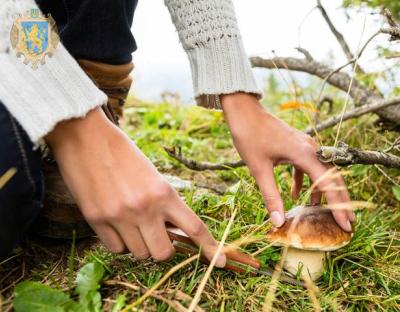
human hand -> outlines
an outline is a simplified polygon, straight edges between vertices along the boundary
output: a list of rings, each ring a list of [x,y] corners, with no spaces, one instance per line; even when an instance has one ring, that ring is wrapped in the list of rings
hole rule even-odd
[[[247,165],[251,173],[254,177],[261,191],[274,226],[279,227],[284,223],[284,211],[282,199],[275,182],[273,170],[275,165],[284,164],[290,164],[294,166],[292,197],[297,200],[302,188],[304,173],[308,174],[313,182],[317,181],[317,190],[312,194],[311,203],[320,203],[322,192],[330,205],[342,205],[350,202],[350,198],[342,177],[337,174],[327,174],[329,167],[321,163],[316,157],[317,145],[313,138],[293,128],[267,112],[253,95],[242,93],[221,96],[221,102],[226,120],[230,128],[234,143],[240,155]],[[343,209],[333,209],[333,214],[337,223],[346,231],[352,231],[351,222],[355,220],[355,216],[352,211]]]
[[[151,255],[157,261],[169,260],[175,251],[166,232],[165,222],[170,222],[184,231],[201,248],[203,253],[210,261],[217,249],[218,245],[203,223],[163,178],[153,165],[128,137],[108,120],[98,107],[82,119],[73,119],[59,123],[46,139],[51,148],[65,182],[75,199],[85,218],[109,250],[120,253],[128,249],[137,259],[145,259]],[[222,253],[218,258],[216,266],[225,267],[226,258]]]

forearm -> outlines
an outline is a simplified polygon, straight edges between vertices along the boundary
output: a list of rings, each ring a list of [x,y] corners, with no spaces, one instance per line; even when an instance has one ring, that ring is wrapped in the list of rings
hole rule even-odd
[[[18,121],[27,132],[31,140],[36,143],[54,128],[57,123],[63,120],[85,116],[90,110],[105,103],[107,99],[105,94],[96,87],[66,50],[60,42],[52,57],[46,57],[46,63],[39,66],[38,70],[33,70],[30,65],[25,65],[22,58],[17,58],[15,52],[11,46],[9,35],[16,14],[23,13],[37,6],[33,0],[20,0],[16,6],[16,1],[4,0],[0,8],[0,80],[0,98],[9,111]]]
[[[221,108],[218,95],[240,92],[252,93],[261,98],[261,92],[256,84],[249,61],[244,49],[232,1],[228,0],[204,0],[198,1],[176,0],[165,0],[173,21],[177,29],[181,43],[188,55],[191,67],[196,100],[200,105],[215,108]]]

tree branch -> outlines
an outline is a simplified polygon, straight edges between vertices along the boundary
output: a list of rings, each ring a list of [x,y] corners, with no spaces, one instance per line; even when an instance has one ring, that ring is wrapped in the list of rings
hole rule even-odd
[[[296,50],[303,54],[308,61],[313,61],[314,59],[311,54],[307,49],[301,47],[297,47]]]
[[[389,34],[391,36],[389,40],[391,41],[395,41],[400,40],[400,28],[396,28],[393,27],[389,28],[382,28],[381,31],[382,33]]]
[[[320,78],[321,79],[327,79],[328,83],[344,92],[348,91],[351,80],[351,77],[346,73],[340,72],[336,72],[326,65],[317,61],[303,58],[287,57],[276,57],[268,59],[259,57],[251,57],[250,60],[253,67],[272,69],[286,69],[294,71],[304,72]],[[361,105],[365,104],[371,96],[375,98],[380,98],[375,93],[360,84],[358,81],[354,80],[353,85],[350,91],[350,95],[354,101],[359,103]]]
[[[312,61],[303,58],[285,57],[276,57],[268,59],[257,57],[252,57],[250,60],[253,67],[258,67],[270,69],[285,69],[308,73],[321,79],[326,79],[327,83],[347,93],[351,82],[351,78],[348,74],[341,72],[336,72],[326,65],[314,60]],[[366,105],[382,101],[382,97],[376,94],[374,91],[367,88],[362,85],[354,78],[349,94],[357,105]],[[400,110],[398,106],[394,106],[390,107],[386,107],[375,112],[382,118],[398,124],[400,123]]]
[[[337,40],[341,47],[349,62],[354,59],[354,56],[350,49],[349,45],[347,43],[344,37],[337,29],[334,25],[327,12],[323,6],[320,0],[317,0],[317,7],[320,11],[324,19],[328,25],[331,31]],[[365,72],[358,64],[356,69],[358,73],[364,74]]]
[[[175,159],[184,165],[188,168],[196,171],[213,170],[227,170],[233,168],[237,168],[245,165],[242,160],[235,162],[218,163],[202,162],[198,162],[194,160],[187,158],[182,155],[180,151],[176,152],[176,148],[172,148],[164,147],[164,149],[170,157]]]
[[[355,164],[364,164],[368,165],[377,164],[382,165],[389,168],[400,168],[400,157],[388,153],[376,151],[366,151],[354,148],[349,146],[343,142],[339,142],[338,147],[328,146],[323,146],[317,151],[317,155],[320,161],[326,163],[333,163],[339,166],[345,166]]]
[[[315,131],[319,132],[326,129],[334,126],[340,122],[340,120],[345,121],[351,119],[357,118],[365,114],[379,110],[383,108],[392,106],[393,105],[400,105],[400,97],[396,97],[387,101],[381,100],[375,103],[362,106],[354,109],[343,114],[343,116],[339,115],[328,119],[316,125],[315,128],[308,128],[305,132],[310,135],[315,135]]]
[[[400,23],[397,22],[388,8],[384,8],[382,11],[382,13],[386,18],[390,27],[399,28],[400,28]]]

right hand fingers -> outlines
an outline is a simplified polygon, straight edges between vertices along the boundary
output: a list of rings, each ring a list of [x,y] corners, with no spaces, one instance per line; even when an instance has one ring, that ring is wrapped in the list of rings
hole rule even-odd
[[[141,224],[139,229],[148,249],[154,260],[159,261],[166,261],[171,259],[175,255],[175,250],[170,240],[166,231],[165,222],[161,218],[157,217],[148,222]]]
[[[136,226],[129,224],[122,224],[118,226],[118,231],[125,244],[129,250],[137,259],[142,260],[146,259],[151,255],[138,228]]]
[[[276,184],[274,176],[273,166],[271,163],[269,166],[265,166],[262,171],[258,172],[251,172],[256,180],[265,201],[266,207],[270,213],[271,221],[275,227],[280,227],[284,224],[285,220],[283,202]],[[300,180],[300,176],[298,179]]]
[[[105,246],[108,250],[114,253],[122,253],[126,251],[126,249],[125,245],[123,241],[115,229],[111,226],[107,224],[103,224],[99,225],[91,224],[91,226]]]
[[[177,194],[176,196],[173,209],[168,210],[168,221],[178,227],[183,231],[201,248],[202,252],[207,259],[211,262],[217,250],[218,246],[217,242],[209,232],[206,225],[204,223],[179,197]],[[221,268],[225,267],[226,261],[226,257],[223,253],[218,256],[215,266]]]

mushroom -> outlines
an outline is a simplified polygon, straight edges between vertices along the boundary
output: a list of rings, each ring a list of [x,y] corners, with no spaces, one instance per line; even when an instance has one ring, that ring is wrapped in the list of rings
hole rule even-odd
[[[309,277],[314,281],[322,275],[327,252],[336,250],[343,247],[349,243],[354,233],[345,232],[336,222],[330,209],[315,205],[316,206],[297,206],[286,213],[286,221],[282,227],[271,229],[267,234],[267,238],[275,246],[288,246],[287,254],[283,264],[284,269],[290,273],[295,274],[301,270],[300,275],[303,279]]]

